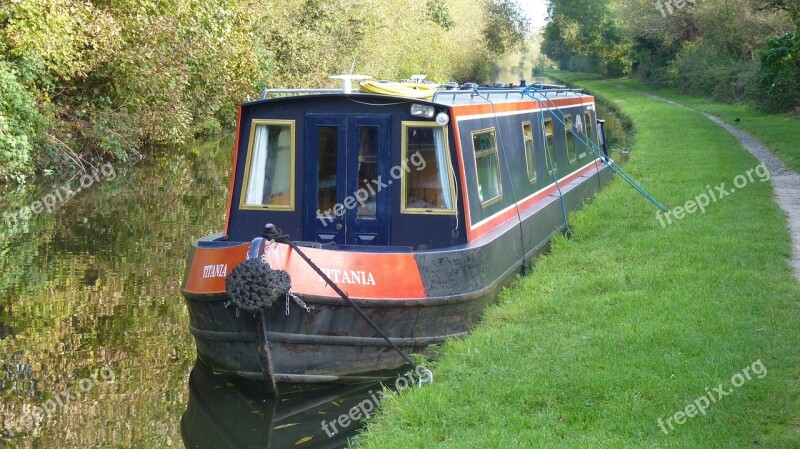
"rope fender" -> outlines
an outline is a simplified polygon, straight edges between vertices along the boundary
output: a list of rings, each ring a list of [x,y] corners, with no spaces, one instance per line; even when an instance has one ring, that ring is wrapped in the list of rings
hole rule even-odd
[[[286,297],[291,288],[291,277],[285,270],[274,270],[258,257],[249,259],[237,265],[226,278],[226,291],[233,304],[240,309],[254,313],[267,309],[279,298]]]

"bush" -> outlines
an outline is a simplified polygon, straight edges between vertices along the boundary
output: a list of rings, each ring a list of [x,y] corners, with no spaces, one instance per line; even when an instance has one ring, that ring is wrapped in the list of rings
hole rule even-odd
[[[779,37],[772,37],[767,40],[767,49],[761,54],[760,65],[758,72],[759,82],[764,93],[760,105],[766,110],[772,112],[782,112],[800,109],[800,33],[787,33]]]
[[[710,97],[715,100],[732,103],[751,100],[755,98],[757,93],[756,72],[759,67],[755,61],[739,59],[725,54],[720,54],[719,50],[701,41],[691,43],[687,43],[670,64],[669,77],[669,85],[685,93]]]
[[[25,181],[26,176],[32,173],[33,169],[34,150],[37,144],[44,121],[42,117],[38,112],[34,98],[17,79],[17,74],[12,65],[5,61],[0,60],[0,182],[6,182],[12,180],[21,183]]]

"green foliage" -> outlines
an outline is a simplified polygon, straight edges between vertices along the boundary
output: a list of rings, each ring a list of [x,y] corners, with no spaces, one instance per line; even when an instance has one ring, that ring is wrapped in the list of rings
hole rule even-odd
[[[436,24],[447,30],[451,30],[455,25],[446,2],[443,0],[427,0],[426,3],[427,12],[431,21]]]
[[[236,105],[247,98],[256,98],[264,87],[333,87],[328,75],[356,70],[382,78],[402,79],[416,73],[427,73],[432,80],[489,81],[491,63],[505,48],[513,48],[526,37],[527,23],[510,0],[494,2],[492,21],[487,21],[491,3],[481,2],[479,7],[467,0],[427,0],[422,8],[413,0],[297,0],[254,2],[247,0],[94,0],[28,0],[1,3],[0,12],[0,61],[5,61],[1,98],[14,113],[4,113],[0,129],[4,145],[16,149],[0,170],[0,182],[14,174],[18,180],[34,167],[60,169],[76,163],[77,158],[127,159],[144,149],[183,145],[198,136],[206,136],[235,125]],[[494,24],[502,48],[486,45],[479,23]],[[36,132],[20,126],[20,116],[39,109],[47,121],[29,120]],[[20,109],[22,99],[38,106]]]
[[[767,42],[767,48],[760,57],[759,80],[761,87],[765,93],[763,100],[763,107],[770,111],[781,112],[800,108],[800,33],[787,33],[782,36],[769,38]]]
[[[794,22],[800,26],[800,3],[795,0],[752,0],[754,5],[758,10],[775,11],[782,11],[788,13]]]
[[[525,40],[525,36],[530,32],[530,21],[521,11],[520,7],[515,0],[488,0],[489,2],[486,24],[483,33],[489,49],[499,54],[518,48]]]
[[[756,93],[757,85],[756,81],[757,63],[752,60],[743,60],[716,50],[711,46],[700,42],[694,43],[687,43],[670,64],[669,70],[670,78],[670,86],[678,88],[681,92],[700,93],[718,101],[736,102],[750,100]]]
[[[542,49],[545,54],[566,69],[578,71],[588,71],[616,76],[626,74],[630,72],[632,62],[629,56],[631,44],[626,40],[614,14],[613,5],[609,0],[600,0],[588,3],[575,0],[552,0],[549,7],[550,21],[545,28]]]
[[[664,0],[655,3],[645,0],[602,0],[588,3],[575,0],[553,0],[550,5],[551,21],[545,30],[544,52],[564,69],[610,75],[633,74],[652,86],[674,88],[686,93],[708,96],[716,100],[757,103],[772,111],[787,110],[797,106],[796,86],[800,83],[796,66],[798,49],[788,44],[790,40],[770,39],[770,36],[781,36],[800,24],[800,4],[795,0],[707,0],[700,2],[683,2],[679,8],[674,1],[666,8]]]
[[[44,124],[44,119],[38,112],[34,98],[18,80],[16,71],[8,62],[0,60],[0,182],[13,180],[19,183],[24,182],[26,175],[32,173],[35,147],[39,139],[41,129]]]

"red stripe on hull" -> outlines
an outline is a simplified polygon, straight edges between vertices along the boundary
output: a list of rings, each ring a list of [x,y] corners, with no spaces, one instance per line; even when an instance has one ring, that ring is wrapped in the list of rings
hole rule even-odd
[[[516,203],[511,205],[503,211],[496,214],[475,225],[471,224],[470,228],[472,232],[469,241],[476,239],[491,231],[505,221],[517,216],[517,208],[522,213],[535,206],[547,197],[558,192],[558,187],[554,184],[551,185]],[[564,178],[558,180],[560,187],[570,183],[574,180],[597,168],[597,160],[591,162],[579,170]]]
[[[412,253],[366,253],[309,248],[303,248],[303,252],[313,261],[343,290],[354,299],[423,299],[427,297],[416,260]],[[225,292],[225,279],[234,267],[245,260],[250,244],[218,248],[196,248],[183,290],[194,294],[219,294]],[[299,295],[338,297],[337,293],[299,256],[286,244],[273,244],[267,253],[266,260],[270,267],[287,271],[292,279],[292,291]]]
[[[577,98],[548,99],[540,104],[539,100],[535,100],[520,102],[510,102],[469,105],[457,105],[452,107],[453,116],[456,118],[467,118],[472,115],[488,114],[512,112],[518,112],[530,111],[538,109],[542,106],[546,108],[559,108],[594,103],[594,97],[581,97]]]
[[[232,210],[232,206],[234,190],[234,186],[236,177],[237,157],[239,148],[239,140],[241,124],[242,110],[241,104],[238,109],[235,139],[233,151],[232,174],[230,183],[228,203],[223,235],[227,237],[229,230],[229,223]]]

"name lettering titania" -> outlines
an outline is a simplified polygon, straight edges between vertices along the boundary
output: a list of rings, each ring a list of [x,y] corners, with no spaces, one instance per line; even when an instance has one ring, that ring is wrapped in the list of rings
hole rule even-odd
[[[376,285],[375,279],[372,272],[321,268],[322,270],[333,282],[338,283],[354,285]],[[319,281],[325,282],[320,275]]]

